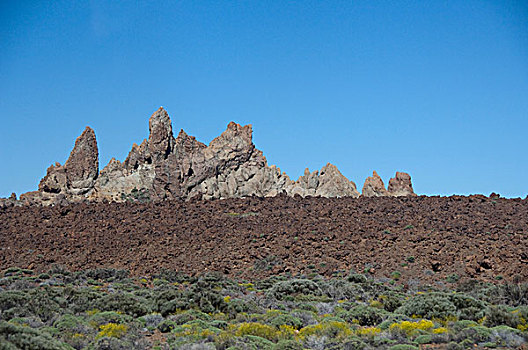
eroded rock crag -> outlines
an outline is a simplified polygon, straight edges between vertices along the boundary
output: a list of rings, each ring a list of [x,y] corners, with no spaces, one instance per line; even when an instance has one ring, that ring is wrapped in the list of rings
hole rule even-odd
[[[359,197],[355,183],[349,180],[333,165],[329,163],[320,170],[311,172],[307,169],[297,181],[292,180],[276,166],[269,166],[262,152],[253,145],[251,124],[244,126],[231,122],[223,133],[206,145],[181,130],[175,139],[173,133],[172,124],[167,112],[161,107],[149,118],[149,137],[139,145],[134,144],[126,159],[122,162],[113,158],[99,173],[98,166],[98,149],[94,131],[88,127],[77,140],[69,158],[63,166],[58,163],[49,167],[46,175],[40,182],[38,190],[21,195],[21,204],[41,204],[45,205],[84,201],[108,201],[182,199],[187,200],[193,198],[216,199],[251,196],[270,197],[283,193],[289,195],[333,197]],[[389,196],[414,195],[409,174],[398,172],[389,183],[389,190],[386,190],[380,177],[374,172],[373,177],[366,180],[363,190],[363,196]]]

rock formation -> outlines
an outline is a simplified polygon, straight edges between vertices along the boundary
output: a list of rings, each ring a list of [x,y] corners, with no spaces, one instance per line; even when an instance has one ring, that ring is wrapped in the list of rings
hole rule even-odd
[[[333,197],[351,196],[359,198],[355,183],[349,180],[330,162],[318,171],[311,172],[307,169],[297,181],[293,181],[276,166],[269,166],[263,154],[252,142],[252,125],[241,126],[231,121],[223,133],[206,145],[181,130],[175,139],[169,114],[160,107],[149,119],[149,137],[139,145],[135,143],[123,163],[113,158],[102,170],[98,172],[98,150],[94,131],[88,127],[76,141],[69,158],[63,166],[58,163],[49,167],[46,176],[41,180],[38,190],[21,195],[20,203],[45,205],[64,204],[69,202],[110,200],[110,201],[179,199],[188,200],[192,198],[211,199],[251,196],[273,196],[283,193],[290,195]],[[386,190],[380,177],[375,173],[364,182],[363,196],[414,195],[409,174],[399,173],[389,182],[389,191]]]
[[[87,126],[83,133],[78,137],[67,161],[63,166],[58,162],[48,168],[46,175],[40,182],[38,191],[30,192],[21,195],[21,201],[30,204],[34,203],[51,204],[55,204],[59,201],[69,200],[78,201],[85,199],[91,195],[99,172],[98,151],[95,132]]]
[[[395,177],[389,180],[388,191],[391,196],[416,196],[413,189],[410,175],[406,173],[402,172],[396,172]]]
[[[333,197],[341,197],[348,196],[357,198],[359,195],[354,182],[350,181],[332,164],[328,163],[319,171],[310,172],[308,168],[305,169],[304,175],[299,178],[293,185],[292,189],[288,189],[288,193],[292,195],[298,194],[304,197],[308,195],[312,196]]]
[[[373,175],[365,180],[364,185],[362,191],[362,195],[366,197],[375,197],[390,196],[389,192],[385,188],[383,181],[376,171],[373,171]]]

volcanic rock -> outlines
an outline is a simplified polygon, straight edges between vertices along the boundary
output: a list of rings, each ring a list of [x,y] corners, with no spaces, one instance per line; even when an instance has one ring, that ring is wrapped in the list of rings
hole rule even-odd
[[[413,190],[411,179],[410,175],[406,173],[402,172],[396,172],[395,177],[389,180],[388,191],[391,196],[416,196]]]
[[[20,203],[28,205],[61,205],[69,202],[90,201],[156,201],[168,199],[188,200],[192,198],[215,199],[256,196],[271,197],[284,193],[290,195],[334,197],[359,197],[355,183],[349,180],[332,164],[325,165],[321,170],[312,172],[306,169],[305,174],[294,182],[276,166],[269,166],[262,152],[256,148],[252,140],[252,125],[244,126],[231,122],[223,133],[206,145],[186,134],[182,129],[174,139],[171,120],[167,112],[161,107],[149,118],[149,136],[140,145],[134,144],[126,159],[122,162],[113,158],[98,174],[98,154],[95,133],[88,127],[76,141],[75,146],[64,166],[57,163],[49,167],[46,176],[40,181],[39,190],[21,195]],[[368,185],[362,190],[368,195],[388,195],[379,176],[374,171],[375,179],[367,179]],[[397,173],[396,179],[401,182],[395,194],[412,188],[409,177],[408,181]]]
[[[343,197],[348,196],[356,198],[359,197],[359,193],[354,182],[350,181],[344,176],[342,174],[335,165],[328,163],[318,171],[310,172],[308,168],[305,169],[304,175],[297,180],[291,189],[288,189],[288,194],[293,195],[298,194],[304,197],[309,195],[311,196],[334,197]]]
[[[362,196],[367,197],[375,197],[390,196],[389,192],[385,188],[383,181],[376,171],[373,171],[373,175],[365,180],[362,191]]]
[[[92,195],[94,185],[99,173],[98,164],[98,151],[95,133],[90,127],[86,127],[82,134],[78,137],[67,161],[63,166],[58,162],[48,168],[46,175],[40,182],[38,191],[29,192],[21,195],[20,199],[22,203],[30,205],[35,204],[55,204],[56,200],[64,202],[64,198],[69,198],[75,201],[81,201]],[[59,197],[60,194],[64,195]]]
[[[83,195],[91,191],[98,176],[98,151],[96,139],[94,131],[87,126],[83,133],[78,137],[67,161],[63,167],[58,163],[49,167],[46,175],[41,181],[39,185],[39,191],[50,193],[60,193],[72,195]]]

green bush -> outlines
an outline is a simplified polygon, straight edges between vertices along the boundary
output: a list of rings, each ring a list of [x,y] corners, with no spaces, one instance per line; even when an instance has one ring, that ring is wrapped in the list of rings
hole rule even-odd
[[[493,327],[497,326],[504,325],[514,328],[516,328],[520,321],[518,314],[511,312],[506,306],[500,305],[498,306],[491,306],[487,309],[486,314],[484,325],[488,327]]]
[[[457,317],[457,308],[448,297],[440,293],[430,293],[428,294],[423,294],[417,295],[404,302],[405,303],[394,312],[399,313],[409,316],[417,315],[423,318],[430,319],[436,318],[441,319],[445,319],[449,317]]]
[[[361,274],[351,273],[347,278],[348,281],[351,282],[359,284],[367,283],[368,280],[366,276]]]
[[[389,346],[389,350],[419,350],[419,347],[413,346],[414,345],[404,344],[396,344],[398,345],[394,345],[390,347]]]
[[[98,300],[97,304],[97,308],[101,310],[108,311],[119,311],[127,314],[131,316],[136,317],[142,316],[152,311],[148,305],[146,300],[135,296],[129,293],[118,293],[106,295]]]
[[[0,321],[0,346],[4,349],[20,349],[43,350],[73,350],[73,348],[67,344],[54,339],[48,334],[32,328],[14,325],[4,321]]]
[[[283,300],[287,296],[292,296],[301,294],[306,295],[321,296],[322,292],[319,286],[314,281],[306,279],[294,279],[276,283],[268,292],[267,295],[274,298],[278,300]]]
[[[337,316],[345,320],[350,323],[358,323],[363,326],[374,326],[379,324],[388,316],[386,311],[371,307],[367,306],[359,305],[348,311],[343,310],[337,313]]]
[[[164,320],[157,325],[157,329],[162,333],[168,333],[172,331],[178,324],[176,322],[169,320]]]
[[[273,350],[303,350],[303,348],[301,344],[294,340],[282,340],[273,346]]]
[[[274,317],[270,320],[269,319],[268,324],[272,325],[278,329],[281,325],[288,325],[293,327],[296,329],[298,329],[302,327],[302,322],[300,319],[289,314],[281,314]]]

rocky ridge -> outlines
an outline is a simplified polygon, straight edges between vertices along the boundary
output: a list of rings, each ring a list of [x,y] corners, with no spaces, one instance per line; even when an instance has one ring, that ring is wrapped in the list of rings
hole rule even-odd
[[[166,110],[161,107],[149,118],[149,137],[139,145],[134,144],[126,159],[122,162],[113,158],[99,173],[97,141],[93,130],[88,126],[78,139],[65,165],[57,163],[49,167],[46,175],[40,182],[38,190],[22,194],[18,203],[25,205],[50,205],[89,201],[156,201],[168,199],[221,199],[253,196],[268,197],[284,194],[291,196],[360,197],[354,182],[349,180],[333,165],[329,163],[320,170],[311,172],[307,169],[297,181],[291,180],[288,175],[273,165],[269,166],[262,152],[255,147],[252,140],[252,125],[244,126],[231,122],[223,133],[206,145],[189,136],[182,130],[174,137],[170,118]],[[389,182],[388,190],[375,171],[365,182],[362,192],[362,196],[401,196],[414,195],[410,175],[399,172]],[[0,199],[0,206],[9,206],[18,201],[11,199]]]

